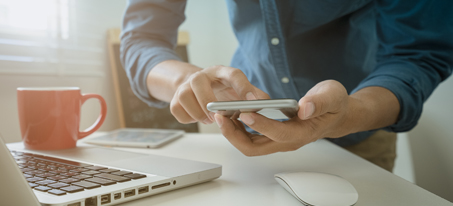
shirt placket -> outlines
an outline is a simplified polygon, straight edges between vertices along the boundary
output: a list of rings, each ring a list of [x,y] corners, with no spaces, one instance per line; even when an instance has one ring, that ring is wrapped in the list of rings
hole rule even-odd
[[[285,45],[285,41],[279,19],[279,15],[277,6],[275,1],[271,0],[260,0],[260,4],[265,25],[267,36],[267,40],[273,65],[273,69],[279,80],[278,84],[279,83],[283,89],[282,93],[283,92],[287,98],[292,98],[297,100],[300,98],[295,86],[293,79],[291,76],[288,63]]]

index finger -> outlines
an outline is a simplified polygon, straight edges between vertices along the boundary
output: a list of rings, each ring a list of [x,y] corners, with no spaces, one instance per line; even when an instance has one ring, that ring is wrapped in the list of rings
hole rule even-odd
[[[207,110],[207,104],[211,102],[217,101],[217,99],[213,91],[211,83],[212,81],[211,77],[207,74],[203,72],[198,72],[191,78],[190,83],[191,87],[196,98],[202,110],[203,110],[207,117],[208,117],[213,121],[214,121],[213,117],[210,115],[210,111]]]
[[[270,99],[269,95],[252,85],[249,81],[245,74],[240,70],[235,68],[229,67],[223,67],[216,71],[216,75],[219,79],[224,85],[230,86],[234,89],[241,99],[245,100],[266,99]]]
[[[209,117],[213,120],[209,112],[206,107],[208,103],[218,101],[213,91],[212,84],[216,82],[220,82],[222,84],[226,87],[231,87],[237,94],[241,99],[248,99],[250,100],[259,98],[264,99],[269,99],[268,95],[251,84],[248,80],[244,73],[238,69],[230,67],[212,67],[214,68],[209,68],[202,72],[195,73],[191,78],[190,84],[197,99],[201,107],[208,117]]]
[[[252,139],[253,137],[248,136],[246,132],[237,126],[233,121],[237,121],[238,120],[233,120],[223,116],[219,114],[215,114],[216,121],[219,125],[223,135],[225,136],[230,143],[246,156],[257,156],[270,154],[275,153],[281,151],[288,151],[286,144],[278,143],[273,141],[264,136],[257,141]],[[262,139],[267,138],[267,140]]]

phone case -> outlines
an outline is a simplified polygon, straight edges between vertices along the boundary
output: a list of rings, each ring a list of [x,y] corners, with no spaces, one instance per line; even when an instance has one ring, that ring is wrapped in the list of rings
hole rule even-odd
[[[266,117],[265,113],[275,113],[275,111],[279,111],[284,114],[287,118],[291,118],[297,115],[298,108],[298,104],[296,100],[292,99],[269,99],[267,100],[254,100],[232,101],[221,101],[208,103],[207,108],[209,111],[214,112],[233,118],[237,118],[240,113],[247,112],[257,112],[262,114]],[[277,120],[282,118],[276,117],[270,117]]]

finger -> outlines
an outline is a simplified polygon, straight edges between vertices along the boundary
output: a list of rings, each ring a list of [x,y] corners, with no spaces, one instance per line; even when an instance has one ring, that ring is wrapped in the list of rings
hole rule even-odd
[[[256,144],[263,144],[274,141],[272,140],[267,137],[263,135],[253,135],[250,137],[253,143]]]
[[[190,86],[190,84],[184,84],[186,85],[181,85],[177,93],[177,98],[172,98],[178,100],[180,100],[179,101],[181,105],[188,114],[189,115],[194,119],[205,124],[209,124],[213,123],[213,121],[203,110],[200,106],[198,100],[195,95]]]
[[[274,141],[263,135],[257,134],[252,134],[248,132],[247,131],[243,123],[240,121],[236,119],[232,119],[233,123],[235,124],[237,128],[242,130],[243,132],[247,134],[247,136],[251,139],[254,144],[260,144],[268,142],[272,141]]]
[[[327,113],[336,113],[340,111],[342,107],[346,103],[348,95],[347,91],[342,84],[336,81],[332,80],[327,80],[317,84],[311,89],[307,93],[304,97],[299,100],[299,110],[298,115],[300,119],[305,120],[316,117],[320,116]]]
[[[268,138],[264,136],[260,135],[252,135],[250,137],[234,124],[232,120],[216,113],[215,118],[221,130],[223,135],[227,138],[228,141],[246,156],[254,156],[265,155],[275,153],[281,151],[287,151],[294,150],[294,147],[291,145],[279,143],[275,142]]]
[[[196,99],[197,104],[198,102],[198,106],[213,123],[214,120],[213,113],[207,110],[207,104],[211,102],[217,101],[217,99],[212,89],[211,83],[213,79],[203,72],[198,72],[194,74],[193,74],[190,80],[190,83],[191,91],[193,91],[194,96]]]
[[[252,147],[252,142],[251,140],[245,132],[236,124],[230,119],[224,116],[219,114],[215,114],[215,120],[219,127],[223,135],[237,148],[241,151],[245,150],[250,147]]]
[[[231,119],[234,124],[235,124],[237,128],[241,130],[249,136],[251,136],[251,134],[247,132],[247,131],[243,123],[240,121],[236,119]]]
[[[176,118],[178,122],[185,124],[197,122],[196,120],[191,117],[179,103],[180,102],[174,101],[172,100],[171,104],[170,105],[170,111],[175,118]]]
[[[229,67],[223,67],[216,71],[216,76],[219,77],[223,84],[227,85],[232,87],[240,97],[244,100],[269,99],[269,95],[264,92],[251,84],[244,73],[240,70],[235,68]]]
[[[267,118],[257,113],[241,113],[240,118],[246,125],[276,142],[283,143],[296,142],[302,145],[306,144],[312,141],[315,137],[314,128],[310,127],[308,122],[304,124],[301,120],[291,120],[283,122]]]

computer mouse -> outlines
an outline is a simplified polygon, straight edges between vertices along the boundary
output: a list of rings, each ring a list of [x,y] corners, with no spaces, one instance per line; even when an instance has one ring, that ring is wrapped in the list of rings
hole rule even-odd
[[[339,176],[330,174],[313,172],[295,172],[287,173],[281,173],[275,174],[275,178],[279,184],[285,188],[288,192],[305,205],[326,206],[350,206],[355,204],[358,199],[358,195],[357,191],[351,183]]]

